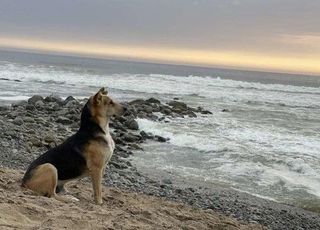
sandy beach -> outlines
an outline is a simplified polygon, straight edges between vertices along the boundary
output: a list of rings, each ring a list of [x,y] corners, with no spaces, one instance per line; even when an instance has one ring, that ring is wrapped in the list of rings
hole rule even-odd
[[[232,230],[239,229],[263,229],[260,225],[245,224],[211,210],[203,210],[194,208],[190,206],[136,193],[128,192],[115,188],[104,188],[104,205],[95,205],[92,201],[91,183],[81,181],[70,183],[67,188],[71,194],[77,197],[81,201],[73,203],[65,203],[52,199],[38,196],[29,191],[21,188],[19,182],[23,173],[20,171],[0,168],[0,228],[3,229],[228,229]]]

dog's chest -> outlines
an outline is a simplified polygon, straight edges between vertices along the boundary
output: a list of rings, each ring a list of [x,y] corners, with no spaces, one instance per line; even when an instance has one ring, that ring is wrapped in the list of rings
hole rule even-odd
[[[104,147],[104,151],[103,151],[105,163],[108,163],[112,155],[115,148],[115,144],[110,134],[109,133],[105,135],[104,138],[106,141],[106,146]]]
[[[115,144],[110,134],[109,133],[105,135],[105,138],[108,144],[108,148],[111,153],[112,154],[115,148]]]

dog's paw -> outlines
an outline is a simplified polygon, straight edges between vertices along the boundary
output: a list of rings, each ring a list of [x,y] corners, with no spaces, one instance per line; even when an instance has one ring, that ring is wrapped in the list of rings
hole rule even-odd
[[[103,203],[102,199],[97,199],[99,200],[95,200],[95,203],[98,205],[102,205]]]
[[[64,195],[64,197],[68,199],[72,202],[79,202],[79,199],[71,195]]]

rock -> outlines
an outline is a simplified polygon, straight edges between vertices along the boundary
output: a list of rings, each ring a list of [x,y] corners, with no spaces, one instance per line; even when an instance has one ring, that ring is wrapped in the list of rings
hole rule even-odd
[[[157,121],[158,120],[158,116],[157,116],[153,114],[149,114],[148,113],[147,118],[153,121]]]
[[[156,135],[155,137],[157,141],[162,142],[166,142],[167,140],[167,139],[161,136]]]
[[[230,110],[228,109],[223,109],[220,111],[225,112],[230,112]]]
[[[48,109],[52,111],[58,111],[60,109],[60,105],[56,102],[52,102],[54,103],[50,103],[50,107]]]
[[[67,116],[68,118],[69,119],[74,122],[76,122],[80,120],[79,116],[73,115],[69,115]]]
[[[137,99],[135,100],[134,100],[128,103],[128,104],[133,105],[140,105],[145,103],[146,102],[142,99]]]
[[[44,138],[44,141],[48,143],[51,143],[56,141],[55,137],[51,134],[47,134]]]
[[[30,117],[24,117],[23,120],[24,122],[33,123],[35,122],[34,118]]]
[[[162,103],[158,100],[154,98],[150,98],[146,100],[147,103],[151,103],[152,105],[152,103],[156,104],[160,104]]]
[[[24,123],[22,118],[18,117],[16,117],[12,122],[13,124],[21,126],[19,125],[22,125]]]
[[[26,110],[33,111],[35,108],[35,106],[31,104],[27,104],[26,106]]]
[[[133,134],[129,133],[125,133],[123,137],[124,140],[128,142],[135,142],[139,140],[140,138],[136,136]]]
[[[35,105],[35,106],[37,109],[42,108],[43,108],[44,104],[45,103],[41,100],[40,100],[36,102]]]
[[[200,112],[204,110],[203,107],[199,106],[198,108],[197,106],[197,112]]]
[[[170,179],[166,178],[167,179],[163,179],[162,182],[162,183],[167,184],[172,184],[172,181]]]
[[[190,111],[188,111],[188,116],[194,118],[198,116],[194,113],[195,112]]]
[[[122,117],[116,117],[115,116],[114,121],[118,121],[122,123],[125,123],[127,120],[127,118],[120,116]]]
[[[109,163],[115,167],[115,168],[120,169],[125,169],[129,167],[127,165],[115,162],[112,161],[112,162]]]
[[[119,145],[124,145],[125,144],[123,140],[121,139],[123,138],[118,137],[114,137],[116,138],[113,138],[115,143]]]
[[[73,122],[68,119],[69,118],[62,117],[58,117],[56,121],[57,123],[66,124],[70,124]]]
[[[183,109],[187,109],[187,105],[185,103],[178,101],[177,101],[173,100],[175,101],[171,101],[167,104],[173,107],[177,107]]]
[[[31,104],[35,105],[37,103],[35,102],[42,101],[43,101],[43,97],[39,95],[36,95],[32,96],[32,97],[28,99],[28,103]]]
[[[63,105],[63,102],[61,98],[57,97],[55,97],[51,95],[52,96],[47,96],[43,101],[48,103],[51,102],[55,102],[59,104],[59,105]]]
[[[153,139],[154,137],[152,134],[148,133],[144,132],[146,131],[141,131],[140,134],[143,139]]]
[[[42,123],[42,124],[46,122],[44,118],[40,117],[37,117],[33,119],[38,123]]]
[[[73,96],[69,96],[64,100],[63,104],[65,105],[69,102],[72,101],[76,101],[76,100]]]
[[[6,106],[0,106],[0,111],[5,111],[9,110],[10,107]]]
[[[43,145],[40,139],[36,137],[31,137],[29,140],[32,145],[38,147],[44,146]]]
[[[65,105],[65,107],[69,108],[73,108],[78,106],[79,104],[80,103],[76,100],[71,100],[73,101],[68,101]]]
[[[147,118],[146,112],[145,114],[143,111],[141,111],[137,114],[138,118],[142,118],[143,119]]]
[[[134,130],[139,130],[139,126],[137,122],[137,120],[136,122],[133,118],[132,120],[129,120],[125,122],[125,124],[129,129]]]
[[[133,149],[138,150],[143,150],[143,148],[138,145],[139,144],[133,143],[131,145],[130,143],[130,147]]]
[[[27,104],[27,101],[17,101],[19,102],[12,103],[12,107],[15,108],[21,106],[23,106]]]
[[[201,110],[201,114],[213,114],[213,113],[207,110],[203,110],[202,112]]]
[[[144,107],[144,112],[148,113],[146,114],[151,114],[153,112],[153,108],[149,106],[145,106],[147,107]]]
[[[166,115],[171,115],[172,113],[173,112],[169,109],[166,108],[161,111]]]

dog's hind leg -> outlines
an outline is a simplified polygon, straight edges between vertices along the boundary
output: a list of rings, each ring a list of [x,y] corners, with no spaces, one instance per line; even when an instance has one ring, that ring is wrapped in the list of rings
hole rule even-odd
[[[48,197],[52,197],[60,201],[65,202],[72,201],[76,201],[77,199],[73,197],[72,198],[59,196],[56,194],[56,190],[58,181],[58,175],[57,170],[52,164],[48,163],[40,165],[32,171],[32,175],[30,179],[24,183],[24,187],[25,187],[34,191],[41,195],[47,196]]]

